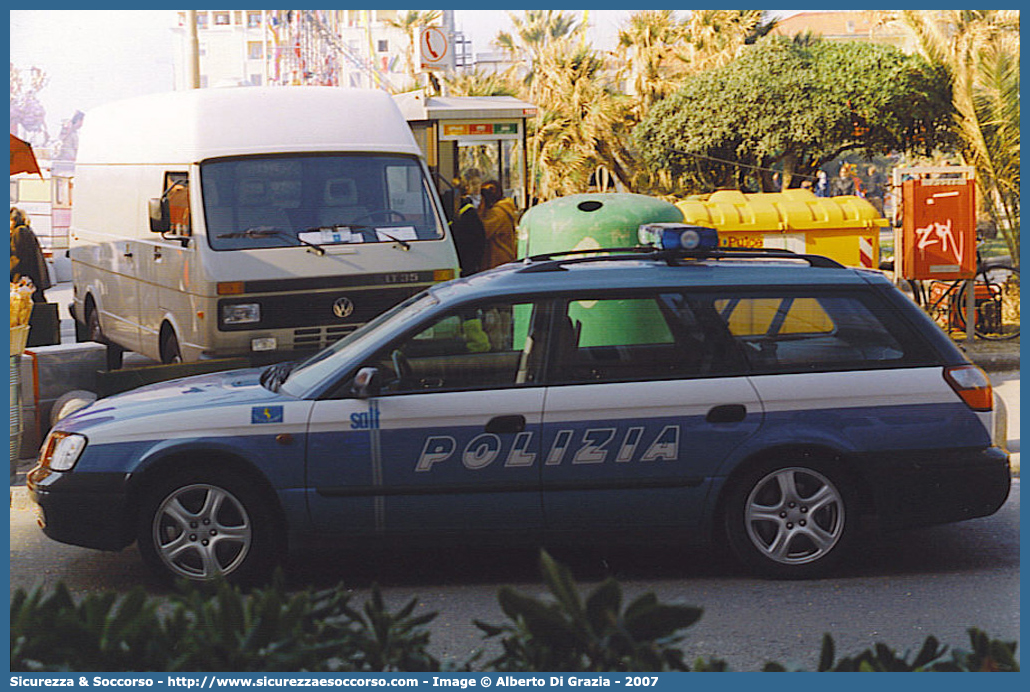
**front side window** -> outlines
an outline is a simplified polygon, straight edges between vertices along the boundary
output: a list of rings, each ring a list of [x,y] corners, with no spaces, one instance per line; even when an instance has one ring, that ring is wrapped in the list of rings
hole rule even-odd
[[[171,234],[182,236],[191,235],[192,231],[190,212],[189,179],[187,173],[178,172],[176,173],[166,173],[164,181],[164,198],[167,206]]]
[[[443,238],[443,226],[434,205],[420,161],[414,156],[388,155],[339,154],[294,156],[250,157],[211,160],[200,165],[208,241],[214,250],[254,249],[315,244],[320,246],[344,244],[409,243]]]
[[[381,350],[366,364],[378,368],[382,379],[382,394],[388,394],[495,389],[531,384],[537,380],[539,365],[543,362],[534,351],[542,352],[545,342],[539,337],[533,340],[531,325],[541,323],[543,311],[530,302],[492,302],[453,310],[423,326],[413,334]]]

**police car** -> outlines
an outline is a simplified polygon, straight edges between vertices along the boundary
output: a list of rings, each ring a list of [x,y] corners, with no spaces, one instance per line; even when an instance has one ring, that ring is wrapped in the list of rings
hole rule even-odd
[[[480,538],[664,536],[727,543],[744,564],[765,575],[791,578],[821,575],[845,553],[861,519],[873,517],[883,529],[949,522],[990,515],[1003,504],[1011,486],[1007,452],[992,443],[993,396],[990,382],[917,307],[878,273],[845,268],[823,257],[772,251],[721,251],[712,230],[659,223],[640,228],[648,246],[534,257],[425,290],[305,361],[175,380],[100,400],[55,425],[27,482],[46,535],[61,542],[115,551],[136,542],[146,563],[166,578],[259,580],[293,547],[310,538],[327,546],[360,538]]]

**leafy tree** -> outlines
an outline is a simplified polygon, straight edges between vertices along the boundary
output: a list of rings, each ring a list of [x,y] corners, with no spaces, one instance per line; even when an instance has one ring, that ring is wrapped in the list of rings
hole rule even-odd
[[[48,75],[40,68],[33,66],[26,71],[10,63],[10,119],[11,133],[17,135],[36,146],[46,146],[50,139],[46,124],[46,112],[38,97],[39,93],[46,87],[49,81]]]
[[[686,77],[726,64],[735,58],[740,49],[768,33],[776,24],[766,20],[766,12],[759,10],[691,10],[687,19],[680,19],[674,10],[644,10],[631,15],[619,31],[618,51],[624,63],[630,90],[631,108],[625,115],[622,127],[603,140],[626,173],[619,176],[629,190],[665,195],[676,190],[675,182],[664,168],[648,169],[639,162],[638,153],[625,133],[640,123],[654,105],[678,90]]]
[[[951,115],[950,93],[940,71],[916,57],[884,45],[770,38],[742,49],[737,60],[686,79],[681,90],[655,107],[633,133],[643,161],[652,169],[666,169],[689,191],[709,191],[716,188],[769,189],[772,169],[782,169],[785,187],[795,175],[812,176],[820,166],[851,150],[869,156],[896,150],[928,150],[948,140],[948,122]]]

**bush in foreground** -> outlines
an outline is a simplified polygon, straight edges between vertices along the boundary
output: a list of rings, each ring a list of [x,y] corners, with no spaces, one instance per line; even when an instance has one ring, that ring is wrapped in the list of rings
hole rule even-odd
[[[644,594],[623,607],[622,589],[613,578],[603,582],[583,598],[567,567],[541,553],[541,574],[551,597],[540,599],[503,586],[497,598],[509,621],[498,625],[476,622],[487,640],[497,638],[503,652],[479,666],[480,653],[457,665],[443,663],[428,652],[434,613],[415,615],[417,598],[390,612],[377,586],[360,609],[341,585],[331,589],[287,594],[279,578],[269,587],[245,593],[225,583],[202,587],[184,586],[166,602],[151,598],[139,587],[120,598],[113,592],[90,594],[76,601],[62,583],[50,592],[18,590],[11,599],[11,671],[280,672],[431,672],[443,671],[516,672],[610,672],[727,671],[726,662],[713,657],[688,664],[681,647],[687,629],[701,618],[701,608],[660,602],[653,593]],[[996,640],[975,628],[969,630],[970,650],[950,650],[931,635],[916,654],[900,654],[881,642],[858,654],[837,659],[833,638],[824,635],[817,671],[873,671],[1019,671],[1015,643]],[[769,672],[788,669],[772,661],[762,669]]]

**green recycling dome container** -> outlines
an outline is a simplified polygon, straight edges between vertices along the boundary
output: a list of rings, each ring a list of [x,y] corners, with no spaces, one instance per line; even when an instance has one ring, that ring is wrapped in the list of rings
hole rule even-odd
[[[676,205],[657,198],[628,193],[598,193],[573,195],[545,202],[526,210],[519,223],[519,257],[564,251],[633,246],[637,244],[637,231],[640,224],[662,222],[683,222],[683,213]]]
[[[673,204],[653,197],[627,193],[598,193],[573,195],[549,201],[531,208],[523,215],[519,225],[519,257],[575,250],[636,247],[639,226],[646,223],[683,222],[683,213]],[[671,336],[657,306],[650,300],[608,300],[601,296],[601,300],[578,300],[569,305],[569,315],[574,324],[580,322],[579,348],[669,342]]]

